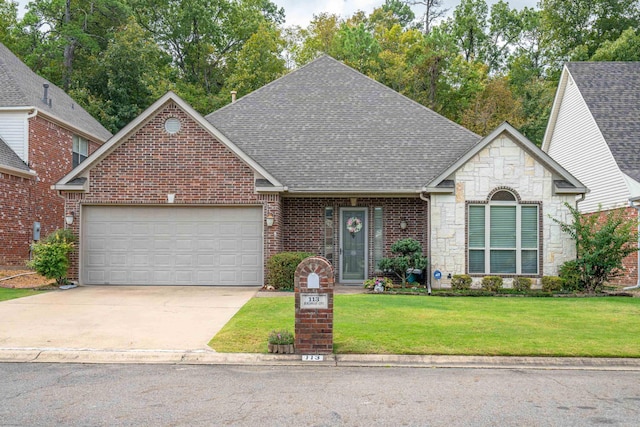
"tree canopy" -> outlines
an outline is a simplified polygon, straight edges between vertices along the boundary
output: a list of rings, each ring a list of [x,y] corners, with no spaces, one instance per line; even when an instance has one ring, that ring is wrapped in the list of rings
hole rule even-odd
[[[385,0],[369,14],[360,11],[346,17],[323,13],[315,16],[306,28],[284,26],[286,11],[269,0],[35,0],[29,3],[24,17],[19,18],[14,0],[0,0],[0,40],[35,71],[65,89],[112,132],[118,131],[167,90],[174,90],[204,115],[230,102],[231,89],[242,96],[325,53],[484,136],[505,119],[538,144],[542,139],[562,64],[567,60],[638,61],[640,49],[640,0],[541,0],[537,8],[512,9],[506,0],[489,5],[486,0],[461,0],[453,10],[443,9],[441,0]]]

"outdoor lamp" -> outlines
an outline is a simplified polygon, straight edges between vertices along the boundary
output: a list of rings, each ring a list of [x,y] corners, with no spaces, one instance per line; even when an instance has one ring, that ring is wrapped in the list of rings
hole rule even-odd
[[[273,226],[274,222],[274,218],[272,214],[269,214],[266,219],[266,223],[268,227],[269,227]]]
[[[74,221],[75,215],[76,214],[72,211],[70,211],[66,213],[65,217],[65,221],[67,225],[72,225]]]
[[[406,220],[401,220],[400,224],[400,228],[403,230],[405,230],[407,228],[407,224]]]

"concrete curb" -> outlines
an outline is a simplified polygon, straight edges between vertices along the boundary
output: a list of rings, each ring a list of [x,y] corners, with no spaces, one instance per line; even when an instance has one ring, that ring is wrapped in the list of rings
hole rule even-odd
[[[325,355],[322,361],[303,361],[301,355],[285,355],[254,353],[220,353],[210,350],[114,350],[92,349],[28,348],[0,348],[0,362],[13,363],[70,363],[93,364],[165,364],[210,365],[276,366],[369,367],[453,368],[498,369],[582,370],[617,371],[640,371],[640,359],[620,358],[591,358],[468,356],[404,355],[373,355],[365,354]]]

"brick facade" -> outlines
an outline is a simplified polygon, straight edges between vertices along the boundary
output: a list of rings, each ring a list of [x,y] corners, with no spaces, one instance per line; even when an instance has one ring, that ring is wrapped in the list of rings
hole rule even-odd
[[[623,259],[623,271],[618,272],[620,275],[612,279],[610,283],[618,285],[631,286],[638,284],[638,252],[634,252],[634,253]],[[629,207],[619,209],[624,212],[624,218],[631,220],[638,220],[638,211],[634,208]],[[610,211],[602,211],[600,214],[599,222],[603,222],[606,216]]]
[[[123,141],[103,160],[91,168],[89,178],[90,187],[86,194],[65,192],[67,210],[76,212],[76,219],[72,227],[77,236],[79,232],[81,208],[82,204],[134,204],[167,205],[167,194],[176,194],[173,206],[186,205],[263,205],[264,215],[272,214],[275,219],[273,227],[265,228],[264,254],[265,260],[272,254],[282,250],[281,235],[282,220],[279,194],[264,195],[255,193],[255,172],[227,147],[218,141],[194,119],[171,101],[162,108],[131,135]],[[181,125],[180,131],[172,135],[165,131],[164,123],[168,117],[179,118]],[[72,255],[69,277],[77,281],[79,269],[78,253]]]
[[[332,207],[334,211],[333,220],[333,254],[339,254],[340,208],[351,207],[351,197],[343,198],[283,198],[284,229],[287,231],[283,237],[283,250],[288,251],[304,251],[327,257],[324,246],[325,218],[325,207]],[[372,221],[375,207],[382,207],[383,229],[383,257],[392,256],[390,246],[398,240],[405,238],[414,238],[422,244],[425,255],[429,256],[428,237],[428,216],[427,203],[417,197],[409,198],[381,198],[357,197],[356,206],[368,208],[369,225],[368,229],[369,253],[368,277],[373,276],[375,269],[373,251],[374,229]],[[339,256],[332,259],[337,281],[340,269]],[[401,229],[400,224],[401,220],[405,220],[407,224],[406,230]]]
[[[3,205],[0,217],[2,224],[0,231],[0,238],[4,244],[0,246],[0,265],[23,265],[30,257],[30,245],[33,240],[33,222],[41,222],[41,238],[64,225],[64,200],[50,187],[72,169],[73,130],[72,131],[38,115],[29,119],[29,167],[36,172],[37,177],[33,179],[15,177],[7,174],[0,174],[0,188],[1,200],[11,201]],[[89,153],[94,151],[100,146],[95,141],[89,141]]]

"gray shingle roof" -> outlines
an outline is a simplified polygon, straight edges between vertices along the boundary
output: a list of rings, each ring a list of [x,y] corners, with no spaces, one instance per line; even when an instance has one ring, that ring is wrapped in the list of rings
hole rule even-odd
[[[605,139],[620,169],[635,180],[640,182],[640,62],[573,62],[566,65],[580,91]]]
[[[0,166],[6,166],[14,168],[28,172],[30,169],[8,145],[0,137]]]
[[[292,191],[370,190],[381,191],[417,191],[480,140],[479,136],[328,56],[324,56],[205,117],[206,119],[242,150],[261,165]]]
[[[18,58],[4,45],[0,42],[0,107],[24,107],[35,106],[40,110],[58,119],[66,122],[80,130],[99,139],[99,143],[111,138],[111,133],[105,128],[61,89],[35,73]],[[48,96],[52,101],[52,107],[42,101],[44,92],[43,83],[49,83]]]

